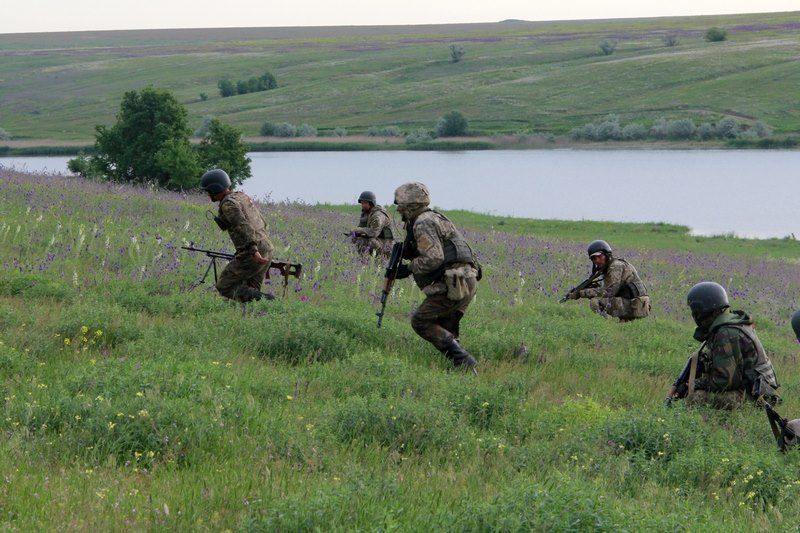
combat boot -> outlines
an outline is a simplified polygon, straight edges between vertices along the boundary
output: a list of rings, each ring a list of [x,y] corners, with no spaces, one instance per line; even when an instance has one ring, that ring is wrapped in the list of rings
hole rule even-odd
[[[447,358],[451,360],[455,369],[464,370],[470,370],[477,375],[475,367],[477,363],[476,359],[459,344],[457,340],[453,338],[447,347],[444,353]]]

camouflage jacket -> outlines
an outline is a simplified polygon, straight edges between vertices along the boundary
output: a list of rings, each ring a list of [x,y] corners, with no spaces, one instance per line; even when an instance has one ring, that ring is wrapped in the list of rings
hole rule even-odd
[[[392,239],[390,235],[386,235],[386,233],[391,234],[391,221],[389,215],[382,206],[376,205],[368,212],[362,212],[358,227],[354,228],[353,232],[356,236],[360,237],[384,239]]]
[[[612,298],[617,296],[630,298],[631,292],[627,291],[627,286],[634,285],[637,287],[638,296],[646,296],[647,292],[635,268],[629,263],[623,259],[612,259],[603,275],[601,287],[595,288],[590,288],[579,291],[578,295],[582,298],[598,298],[605,299]]]
[[[237,191],[229,194],[220,201],[219,208],[219,216],[227,227],[228,232],[235,248],[237,256],[251,256],[258,250],[269,253],[274,249],[268,237],[266,223],[257,207],[249,196],[242,192]]]
[[[700,347],[698,369],[699,375],[695,383],[696,389],[717,392],[736,390],[743,390],[752,395],[759,385],[765,394],[764,384],[776,390],[778,385],[773,366],[753,328],[753,320],[743,311],[731,311],[726,309],[715,318],[708,328],[698,327],[694,335],[696,339],[705,343]]]
[[[417,283],[426,295],[441,294],[447,292],[446,286],[439,273],[443,274],[445,263],[445,246],[448,241],[459,240],[463,242],[463,238],[454,225],[446,216],[426,208],[406,225],[406,230],[411,233],[406,240],[406,257],[411,259],[410,268]],[[466,262],[449,262],[446,266],[458,267],[470,264]],[[434,279],[429,284],[430,278]]]

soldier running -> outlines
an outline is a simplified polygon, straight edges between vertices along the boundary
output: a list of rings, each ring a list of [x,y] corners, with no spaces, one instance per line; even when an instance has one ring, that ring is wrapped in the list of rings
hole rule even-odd
[[[243,302],[261,299],[264,295],[261,291],[262,284],[272,259],[273,248],[267,233],[266,223],[252,199],[243,192],[231,190],[231,182],[227,173],[219,169],[214,169],[205,173],[201,179],[201,188],[208,193],[211,200],[219,203],[219,213],[215,220],[221,229],[228,232],[236,251],[234,259],[229,262],[217,280],[216,287],[219,293],[224,297]]]
[[[477,364],[476,359],[459,344],[459,326],[467,308],[475,296],[480,270],[472,251],[464,238],[447,217],[429,208],[431,194],[423,183],[406,183],[395,190],[395,204],[405,223],[406,237],[404,248],[404,258],[411,260],[410,265],[402,264],[398,267],[397,278],[401,279],[413,275],[415,282],[427,297],[411,316],[411,326],[417,334],[432,344],[451,361],[455,368],[472,369]]]

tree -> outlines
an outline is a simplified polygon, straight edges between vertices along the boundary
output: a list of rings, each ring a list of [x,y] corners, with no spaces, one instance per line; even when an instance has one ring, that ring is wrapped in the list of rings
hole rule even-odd
[[[227,172],[234,186],[239,185],[252,175],[250,165],[251,160],[247,156],[247,146],[242,140],[242,133],[239,129],[222,123],[217,119],[213,119],[209,125],[208,131],[197,150],[199,158],[201,170],[208,170],[214,168],[221,168]]]
[[[258,91],[262,91],[277,88],[277,81],[274,75],[269,72],[266,72],[258,79],[259,83]]]
[[[223,79],[218,82],[218,87],[220,91],[220,95],[223,97],[233,96],[237,94],[236,87],[232,81],[228,79]]]
[[[168,139],[156,154],[155,158],[157,163],[168,178],[164,185],[170,189],[181,190],[190,190],[196,188],[201,171],[196,152],[187,141],[175,139]]]
[[[128,91],[123,97],[116,122],[112,127],[96,126],[95,155],[91,157],[92,167],[109,179],[124,181],[152,181],[167,187],[173,179],[174,167],[163,167],[166,156],[164,151],[159,159],[159,153],[169,143],[171,156],[185,158],[191,132],[187,124],[187,110],[167,91],[148,87],[139,91]]]
[[[454,44],[452,44],[449,46],[451,57],[451,62],[455,63],[459,62],[465,53],[465,52],[462,46]]]
[[[1,128],[0,129],[0,140],[5,141],[10,140],[11,136],[5,129]]]
[[[705,34],[705,40],[709,42],[719,42],[727,40],[727,31],[721,28],[717,27],[712,27],[707,30]]]
[[[246,94],[250,91],[249,90],[248,84],[246,80],[239,80],[236,84],[236,90],[237,94],[241,95]]]
[[[263,136],[275,136],[276,126],[273,122],[265,121],[262,125],[260,129],[260,134]]]
[[[452,111],[439,119],[435,128],[435,132],[438,137],[447,137],[462,136],[466,134],[468,123],[466,118],[459,111]]]

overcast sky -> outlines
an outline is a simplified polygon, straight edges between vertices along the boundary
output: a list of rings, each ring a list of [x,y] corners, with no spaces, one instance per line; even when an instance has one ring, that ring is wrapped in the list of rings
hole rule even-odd
[[[395,0],[132,0],[0,0],[0,33],[157,28],[249,27],[337,25],[374,25],[479,22],[491,22],[511,18],[533,20],[616,18],[783,11],[800,10],[800,0],[560,0]]]

